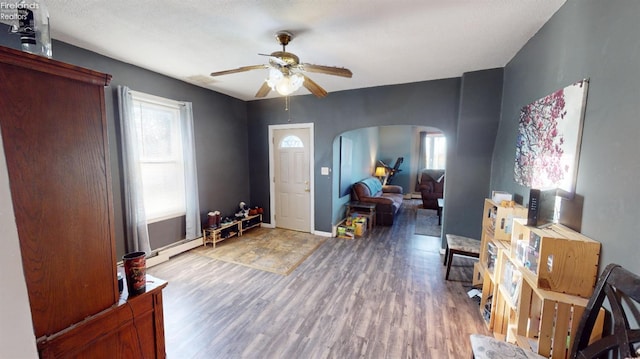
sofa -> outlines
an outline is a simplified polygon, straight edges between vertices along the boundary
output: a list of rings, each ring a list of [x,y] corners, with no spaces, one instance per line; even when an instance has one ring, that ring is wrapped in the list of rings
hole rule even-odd
[[[351,200],[366,203],[372,203],[376,205],[376,224],[379,225],[389,226],[393,225],[395,216],[402,204],[403,198],[403,187],[395,185],[389,185],[383,186],[378,178],[374,177],[368,177],[352,185]]]
[[[437,199],[443,198],[444,190],[445,176],[444,172],[440,173],[436,172],[422,172],[418,187],[418,189],[421,194],[424,209],[438,209]]]

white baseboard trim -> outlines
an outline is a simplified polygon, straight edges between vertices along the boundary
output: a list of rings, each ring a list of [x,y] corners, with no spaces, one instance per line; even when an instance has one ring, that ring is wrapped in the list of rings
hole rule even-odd
[[[322,231],[318,231],[312,230],[311,233],[315,235],[327,237],[331,237],[333,236],[332,233]],[[276,228],[275,225],[274,225],[270,223],[262,223],[261,226],[267,228],[272,228],[270,229]]]
[[[146,260],[146,266],[149,268],[164,262],[168,261],[170,257],[167,255],[162,255],[158,254],[157,256],[151,257]]]
[[[318,236],[329,237],[333,237],[333,234],[328,232],[320,231],[313,231],[313,234]]]
[[[202,237],[189,241],[185,241],[182,243],[177,245],[171,246],[165,249],[160,249],[154,257],[147,258],[146,263],[147,268],[152,267],[158,264],[168,261],[171,257],[184,252],[188,251],[192,249],[203,245],[203,237]]]

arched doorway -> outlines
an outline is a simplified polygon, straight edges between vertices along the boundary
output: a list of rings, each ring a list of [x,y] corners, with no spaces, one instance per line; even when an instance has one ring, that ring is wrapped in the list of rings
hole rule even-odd
[[[443,132],[436,128],[427,126],[397,125],[389,125],[363,128],[344,132],[335,138],[333,144],[333,165],[334,171],[333,175],[332,202],[332,220],[334,224],[343,218],[345,204],[350,200],[349,193],[340,193],[339,184],[342,179],[340,171],[341,165],[341,139],[346,138],[350,139],[352,143],[352,160],[353,166],[350,170],[350,177],[347,181],[354,183],[364,178],[374,175],[375,169],[379,160],[388,163],[394,164],[398,157],[403,157],[403,164],[399,167],[401,171],[394,176],[392,183],[403,187],[406,198],[420,199],[420,194],[417,189],[420,171],[427,167],[424,157],[432,156],[421,156],[420,133],[425,132],[433,135],[438,134],[444,137]],[[429,153],[439,156],[443,155],[446,159],[446,144],[442,153],[441,147]],[[444,160],[442,159],[431,163],[444,164]]]

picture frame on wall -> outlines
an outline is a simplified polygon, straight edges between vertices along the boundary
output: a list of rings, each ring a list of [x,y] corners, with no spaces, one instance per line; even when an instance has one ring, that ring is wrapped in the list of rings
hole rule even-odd
[[[538,189],[557,188],[560,196],[570,198],[574,196],[582,136],[582,132],[589,80],[584,79],[554,92],[536,101],[523,107],[520,111],[514,170],[514,180],[519,184],[526,187]]]
[[[352,140],[341,135],[340,140],[340,162],[339,185],[339,191],[340,197],[342,197],[350,194],[350,190],[352,182],[352,177],[351,173],[352,169],[352,154],[353,148]]]

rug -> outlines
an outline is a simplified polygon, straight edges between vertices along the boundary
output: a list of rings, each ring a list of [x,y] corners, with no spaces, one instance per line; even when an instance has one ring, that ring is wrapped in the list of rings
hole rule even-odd
[[[229,239],[217,243],[215,248],[207,246],[194,249],[192,253],[223,261],[283,275],[288,275],[294,270],[324,242],[326,238],[307,233],[280,229],[274,229],[259,227],[246,232],[242,236]]]
[[[438,223],[437,211],[430,209],[416,208],[415,234],[425,235],[430,236],[441,237],[441,227]]]

